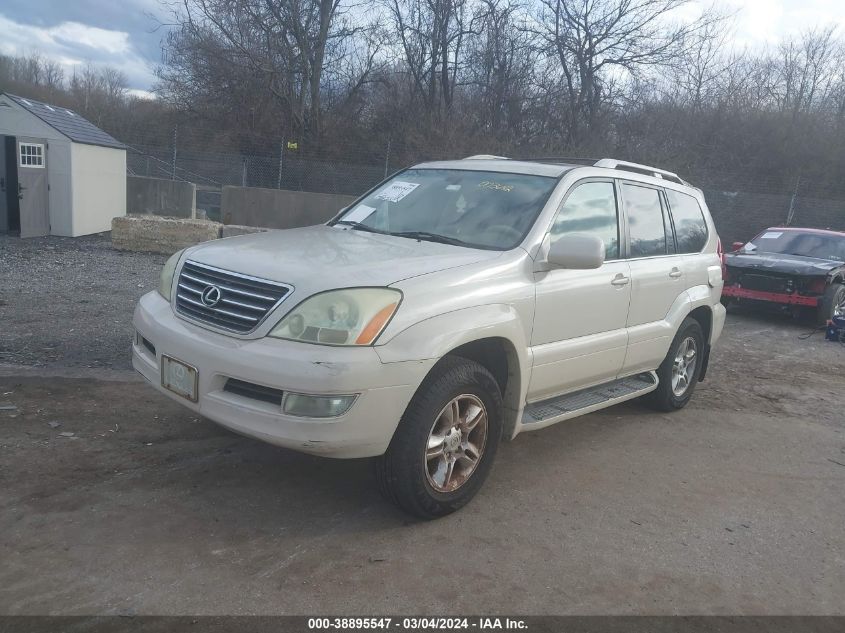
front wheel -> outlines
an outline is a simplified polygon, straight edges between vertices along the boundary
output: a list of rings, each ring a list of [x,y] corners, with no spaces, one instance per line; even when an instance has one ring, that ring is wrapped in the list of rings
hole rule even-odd
[[[828,286],[825,291],[819,304],[817,315],[817,322],[819,326],[826,325],[828,320],[830,320],[845,313],[843,306],[845,303],[845,284],[839,283],[833,283]]]
[[[668,353],[657,371],[659,382],[657,389],[644,397],[645,402],[659,411],[670,411],[682,408],[687,404],[692,395],[700,373],[704,349],[704,337],[702,329],[698,321],[688,317],[683,322],[672,342]]]
[[[502,399],[498,385],[488,370],[476,362],[460,357],[445,357],[435,367],[414,396],[398,426],[387,452],[376,460],[376,478],[385,497],[408,512],[422,518],[433,519],[454,512],[470,501],[480,489],[490,470],[502,433]]]

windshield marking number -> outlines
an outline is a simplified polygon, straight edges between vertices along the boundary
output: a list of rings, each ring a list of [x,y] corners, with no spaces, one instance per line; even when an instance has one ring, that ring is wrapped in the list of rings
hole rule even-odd
[[[509,192],[513,190],[513,185],[507,185],[492,181],[483,181],[478,184],[478,188],[501,191],[505,192]]]

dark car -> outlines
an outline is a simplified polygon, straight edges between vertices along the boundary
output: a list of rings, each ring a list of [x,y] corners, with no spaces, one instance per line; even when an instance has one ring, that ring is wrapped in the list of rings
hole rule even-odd
[[[725,254],[723,302],[727,303],[735,300],[768,302],[797,310],[801,307],[814,310],[819,324],[824,324],[842,311],[845,303],[845,233],[818,229],[774,227],[762,232],[746,244],[734,243],[734,252]]]

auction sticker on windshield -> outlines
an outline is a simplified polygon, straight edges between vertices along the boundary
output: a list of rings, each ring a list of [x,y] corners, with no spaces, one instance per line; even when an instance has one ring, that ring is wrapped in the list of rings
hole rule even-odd
[[[376,195],[376,199],[392,202],[399,202],[419,186],[419,183],[414,183],[402,181],[395,181]]]
[[[371,207],[364,205],[359,205],[353,210],[344,216],[343,220],[351,222],[362,222],[376,211],[375,207]]]

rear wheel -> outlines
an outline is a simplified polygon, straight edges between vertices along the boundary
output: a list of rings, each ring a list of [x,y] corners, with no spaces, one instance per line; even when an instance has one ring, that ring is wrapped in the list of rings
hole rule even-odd
[[[488,370],[476,362],[459,357],[446,357],[438,363],[417,391],[398,426],[387,452],[376,460],[376,478],[385,497],[409,513],[427,519],[443,516],[457,510],[470,501],[480,489],[490,470],[502,433],[502,400],[498,385]]]
[[[660,411],[670,411],[683,408],[691,397],[700,374],[704,350],[704,338],[703,331],[698,321],[688,317],[683,322],[672,342],[669,351],[657,371],[659,382],[657,389],[643,397],[647,404]]]
[[[834,316],[839,316],[845,313],[843,309],[843,303],[845,303],[845,284],[839,283],[833,283],[828,286],[819,304],[817,315],[817,323],[821,326],[826,324],[828,320],[833,319]]]

